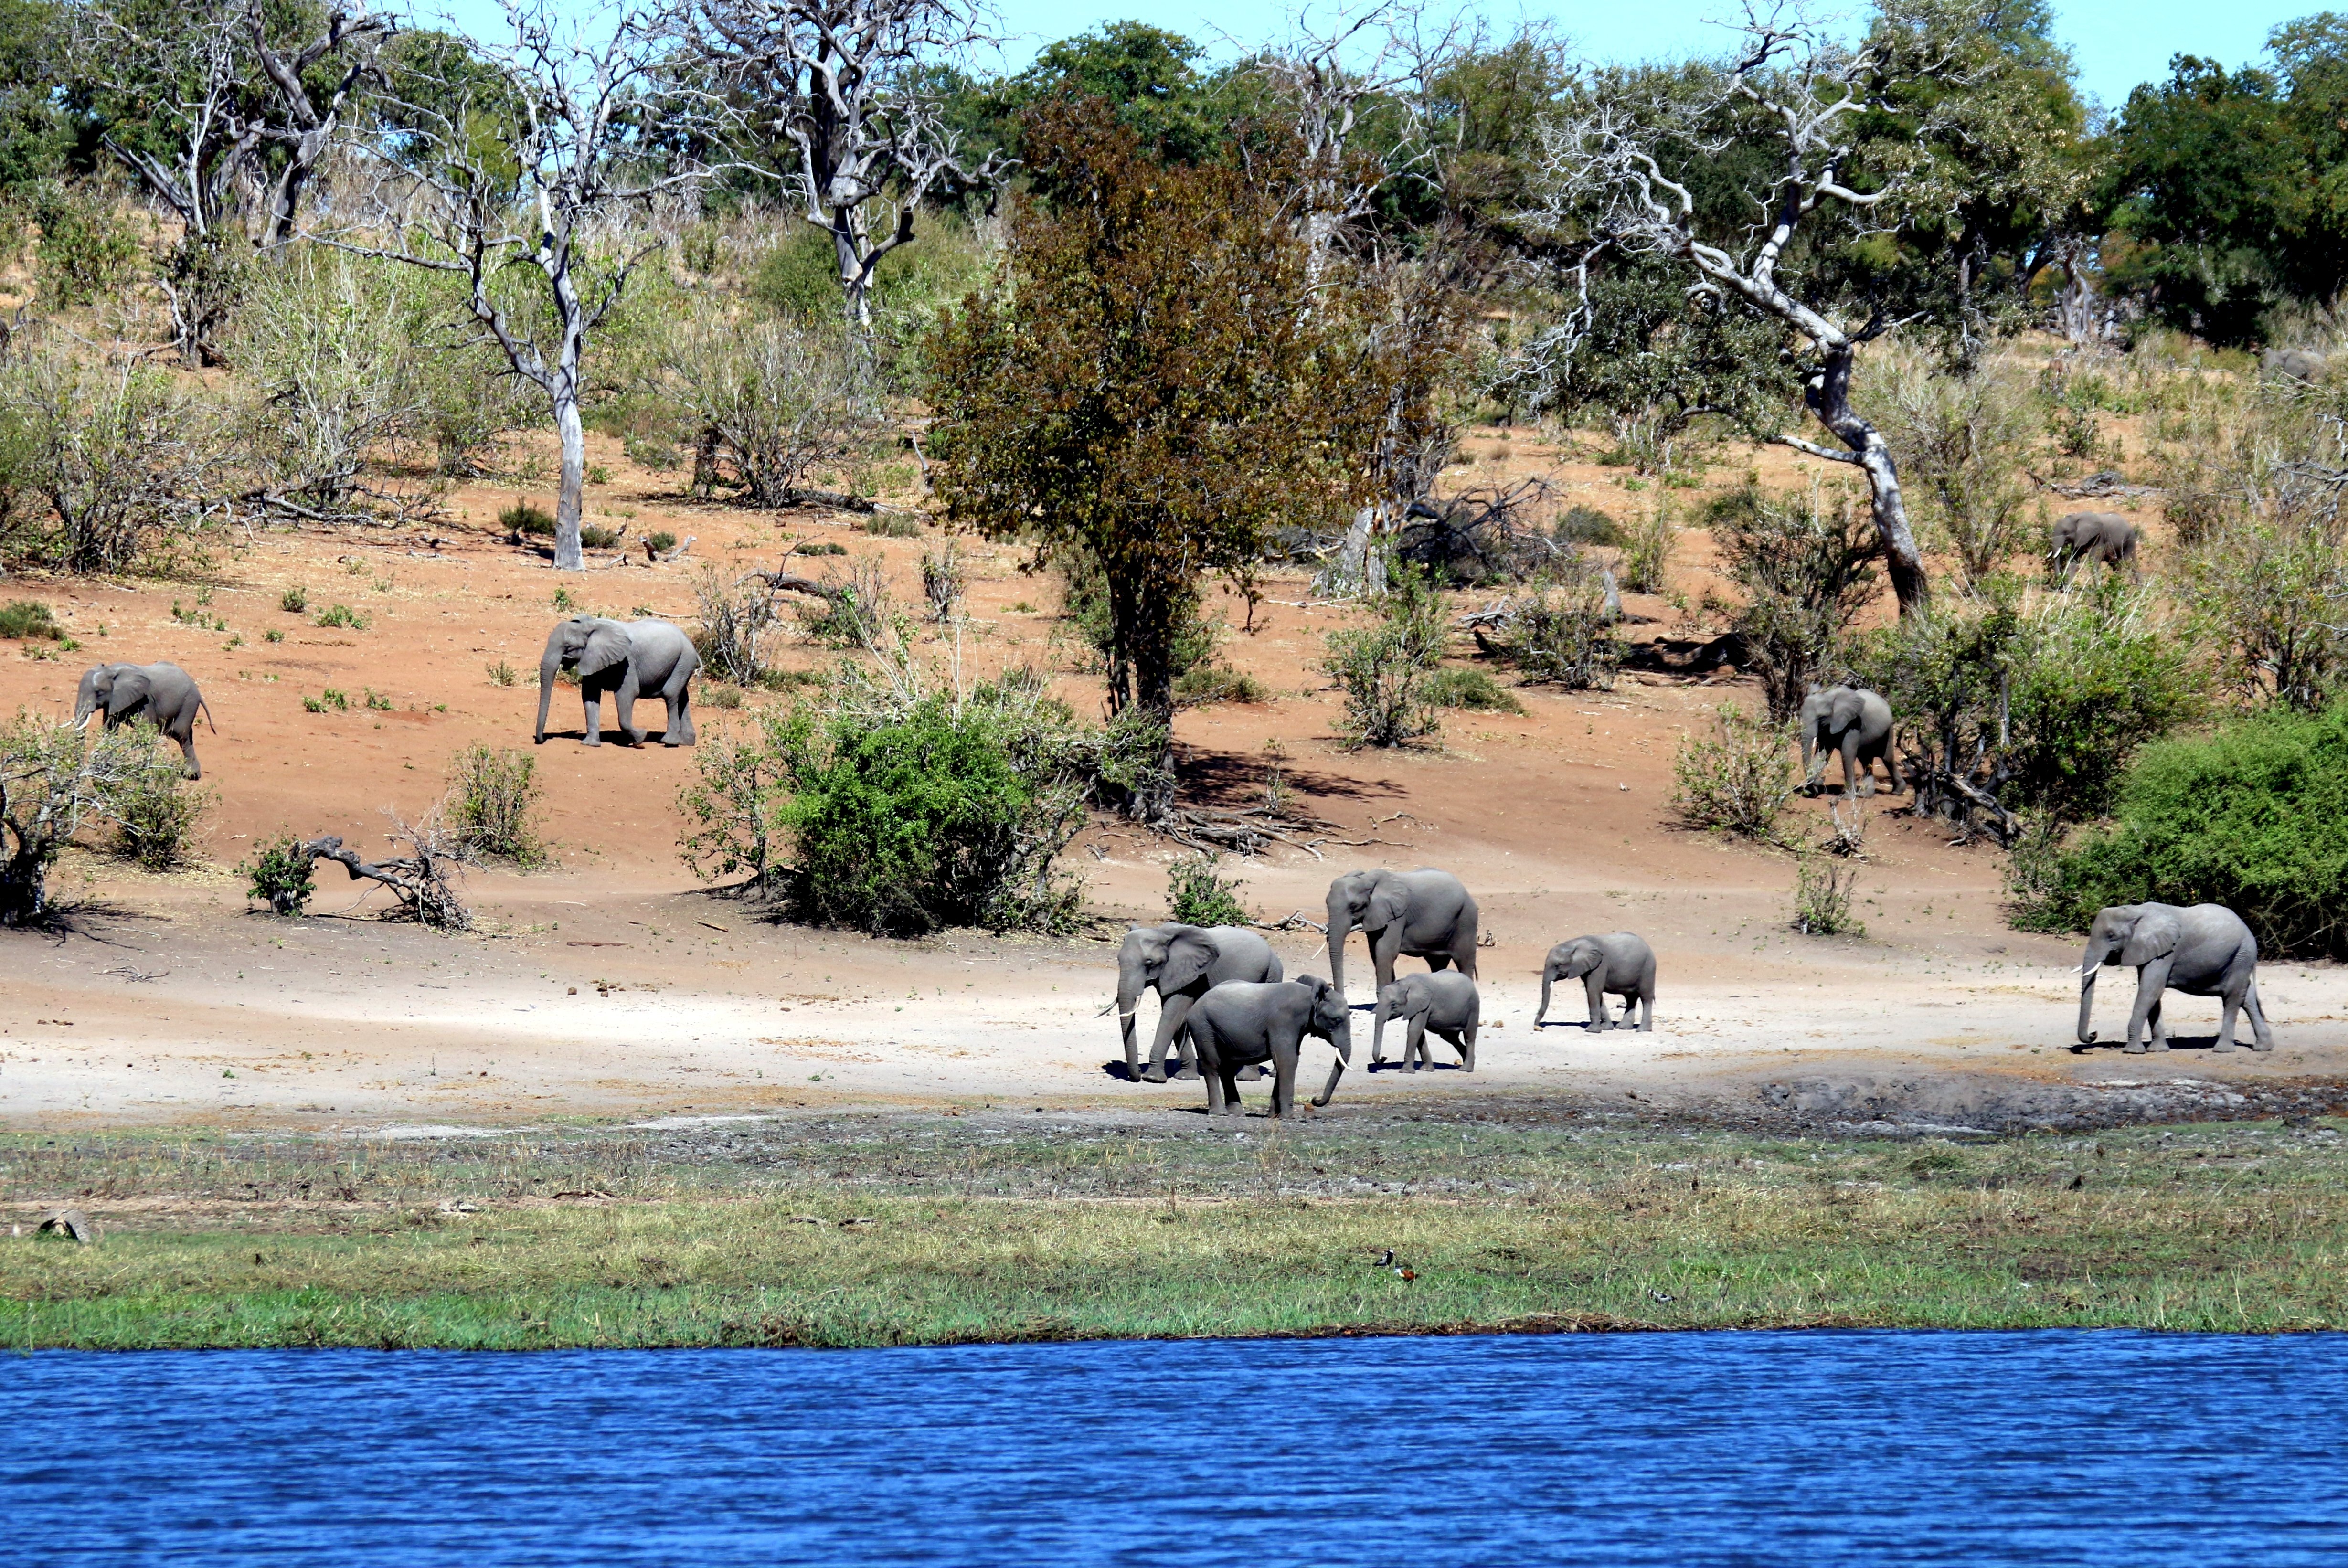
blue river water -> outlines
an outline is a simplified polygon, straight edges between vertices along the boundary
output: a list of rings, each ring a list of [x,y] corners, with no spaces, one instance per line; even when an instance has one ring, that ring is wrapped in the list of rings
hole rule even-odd
[[[339,1352],[45,1354],[0,1357],[0,1553],[9,1563],[659,1564],[2317,1564],[2348,1563],[2348,1335],[2259,1338],[2092,1333],[1807,1332],[1048,1345],[902,1350],[484,1354]]]

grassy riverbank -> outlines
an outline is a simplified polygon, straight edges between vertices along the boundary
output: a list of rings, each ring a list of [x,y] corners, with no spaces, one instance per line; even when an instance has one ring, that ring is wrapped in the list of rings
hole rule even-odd
[[[20,1223],[42,1202],[74,1202],[107,1228],[99,1245],[0,1237],[0,1346],[24,1346],[878,1345],[1060,1337],[1841,1324],[1982,1327],[2065,1325],[2255,1331],[2348,1326],[2348,1150],[2327,1124],[2234,1123],[1959,1144],[1763,1137],[1633,1126],[1417,1119],[1231,1132],[1128,1122],[869,1116],[721,1130],[571,1133],[405,1144],[153,1137],[0,1140],[1,1194]],[[1416,1277],[1373,1266],[1388,1248]]]

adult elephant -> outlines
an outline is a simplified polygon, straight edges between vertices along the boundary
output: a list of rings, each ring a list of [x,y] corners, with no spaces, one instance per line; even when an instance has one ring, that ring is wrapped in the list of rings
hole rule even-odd
[[[1813,687],[1803,703],[1799,717],[1799,736],[1807,789],[1814,794],[1820,790],[1829,758],[1838,753],[1842,758],[1846,796],[1857,797],[1864,781],[1867,795],[1874,792],[1874,764],[1881,762],[1892,793],[1900,789],[1899,775],[1890,758],[1894,718],[1888,702],[1879,693],[1844,684],[1823,689]]]
[[[2056,521],[2052,531],[2049,555],[2052,569],[2058,575],[2067,574],[2082,561],[2094,561],[2113,569],[2125,565],[2133,573],[2140,534],[2135,524],[2117,513],[2083,512],[2067,515]]]
[[[1583,935],[1557,944],[1549,954],[1542,970],[1540,1000],[1533,1027],[1544,1026],[1554,980],[1577,978],[1584,983],[1588,1009],[1588,1029],[1593,1032],[1617,1026],[1609,1020],[1607,995],[1620,995],[1625,1000],[1620,1026],[1630,1027],[1634,1006],[1642,1011],[1638,1027],[1645,1033],[1653,1030],[1653,1005],[1655,990],[1655,959],[1649,944],[1633,933]]]
[[[77,691],[75,712],[76,726],[86,726],[92,716],[102,711],[106,728],[142,720],[152,723],[164,736],[180,745],[190,779],[202,777],[192,738],[193,727],[200,708],[213,734],[218,732],[194,678],[174,664],[160,662],[144,665],[121,663],[95,665],[83,675]]]
[[[1302,1039],[1310,1035],[1331,1042],[1337,1054],[1323,1094],[1312,1102],[1316,1108],[1328,1105],[1350,1060],[1350,1015],[1342,990],[1317,976],[1303,975],[1281,984],[1237,982],[1211,987],[1189,1012],[1183,1026],[1207,1085],[1209,1114],[1241,1114],[1236,1078],[1241,1067],[1270,1063],[1274,1069],[1271,1115],[1282,1118],[1292,1109]]]
[[[2224,998],[2216,1050],[2231,1052],[2237,1012],[2247,1009],[2257,1051],[2271,1051],[2272,1042],[2254,984],[2258,950],[2255,937],[2235,912],[2215,903],[2185,907],[2148,903],[2103,908],[2093,922],[2082,965],[2082,986],[2077,1032],[2080,1045],[2093,1044],[2098,1038],[2090,1026],[2097,971],[2114,963],[2137,968],[2139,980],[2124,1049],[2132,1054],[2168,1049],[2161,1017],[2161,1001],[2166,989]],[[2143,1038],[2149,1026],[2149,1047]]]
[[[1201,927],[1181,923],[1130,928],[1119,950],[1117,1007],[1128,1080],[1166,1082],[1165,1057],[1192,1006],[1212,986],[1230,982],[1280,982],[1284,976],[1283,964],[1262,936],[1242,926]],[[1138,1059],[1135,1016],[1143,990],[1157,991],[1160,1011],[1145,1075]],[[1179,1069],[1187,1073],[1194,1063],[1186,1044],[1180,1054]]]
[[[690,681],[700,666],[699,655],[686,634],[668,622],[654,620],[627,622],[582,615],[560,622],[550,635],[541,660],[535,742],[543,744],[554,684],[561,668],[575,666],[579,674],[584,717],[582,745],[601,745],[601,699],[607,691],[614,696],[620,731],[628,744],[642,744],[647,733],[632,726],[632,708],[638,697],[658,696],[666,706],[666,727],[660,739],[666,746],[692,746],[696,738],[690,714]]]
[[[1473,980],[1477,975],[1478,905],[1457,876],[1434,868],[1399,873],[1384,868],[1346,873],[1334,880],[1327,892],[1327,942],[1333,985],[1344,995],[1344,948],[1348,934],[1358,925],[1368,941],[1377,990],[1393,983],[1396,958],[1406,955],[1424,958],[1435,971],[1453,965]]]

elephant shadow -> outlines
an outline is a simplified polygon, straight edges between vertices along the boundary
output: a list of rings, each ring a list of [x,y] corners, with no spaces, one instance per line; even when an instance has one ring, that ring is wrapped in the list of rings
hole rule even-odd
[[[1370,1064],[1365,1070],[1371,1073],[1388,1073],[1406,1070],[1404,1063],[1395,1058]],[[1426,1063],[1422,1070],[1430,1071],[1450,1071],[1457,1072],[1465,1070],[1464,1062],[1454,1061],[1437,1061]]]
[[[2165,1037],[2169,1051],[2194,1051],[2214,1053],[2219,1040],[2214,1026],[2209,1035],[2169,1034]],[[2071,1042],[2068,1048],[2075,1056],[2106,1051],[2125,1055],[2125,1035],[2120,1036],[2087,1043]],[[2250,1047],[2238,1037],[2235,1050],[2247,1053]],[[2156,1055],[2159,1052],[2147,1052],[2147,1055]]]

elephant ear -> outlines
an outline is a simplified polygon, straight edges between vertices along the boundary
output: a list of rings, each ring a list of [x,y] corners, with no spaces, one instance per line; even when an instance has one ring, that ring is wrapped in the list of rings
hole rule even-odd
[[[1847,730],[1860,723],[1863,710],[1863,698],[1859,691],[1846,686],[1837,688],[1832,695],[1831,723],[1836,731]]]
[[[599,618],[589,623],[590,630],[577,664],[578,674],[583,678],[592,676],[624,662],[629,656],[631,642],[627,629],[617,622]]]
[[[1159,978],[1160,995],[1175,993],[1195,984],[1207,974],[1217,955],[1215,948],[1201,932],[1190,929],[1169,944],[1166,961]]]
[[[117,714],[138,711],[145,707],[151,696],[150,683],[145,672],[134,666],[120,668],[115,676],[107,705],[109,712]]]
[[[1375,884],[1361,922],[1365,929],[1377,930],[1400,921],[1404,916],[1409,892],[1396,878],[1382,878]]]
[[[2180,940],[2181,931],[2176,916],[2168,911],[2154,911],[2139,915],[2123,949],[2120,962],[2128,966],[2141,966],[2173,953]]]

